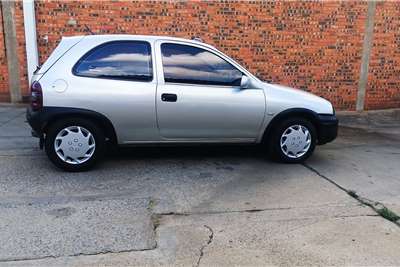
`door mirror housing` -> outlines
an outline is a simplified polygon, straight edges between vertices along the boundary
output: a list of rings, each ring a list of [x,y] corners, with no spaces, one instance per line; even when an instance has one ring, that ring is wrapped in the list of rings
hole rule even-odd
[[[250,87],[251,82],[249,78],[245,75],[243,75],[241,79],[240,88],[242,89],[246,89]]]

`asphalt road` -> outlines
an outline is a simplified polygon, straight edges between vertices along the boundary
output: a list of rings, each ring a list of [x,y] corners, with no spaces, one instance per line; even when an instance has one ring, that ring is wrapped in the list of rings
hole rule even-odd
[[[24,121],[24,108],[0,105],[0,266],[15,266],[172,265],[275,265],[400,265],[400,229],[396,222],[390,221],[389,210],[400,215],[400,139],[396,138],[396,129],[400,129],[394,120],[388,120],[385,129],[391,128],[391,136],[379,132],[379,126],[369,132],[357,129],[342,128],[337,142],[316,148],[315,155],[302,165],[286,165],[268,161],[258,147],[220,147],[210,146],[167,148],[136,148],[119,150],[109,155],[101,165],[93,171],[82,173],[66,173],[55,168],[37,146],[37,139],[30,137],[29,127]]]

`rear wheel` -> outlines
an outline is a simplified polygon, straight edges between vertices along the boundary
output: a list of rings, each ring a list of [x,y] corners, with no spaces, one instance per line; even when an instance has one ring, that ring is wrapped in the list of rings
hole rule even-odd
[[[269,145],[273,158],[283,162],[292,163],[298,163],[302,162],[312,154],[315,148],[317,136],[314,125],[306,119],[302,118],[290,118],[281,122],[274,130],[271,136],[270,135]]]
[[[103,156],[105,148],[105,137],[103,131],[95,124],[88,120],[75,118],[77,119],[69,119],[60,121],[50,126],[46,134],[45,145],[46,152],[50,160],[58,167],[67,171],[82,171],[87,170],[94,166]]]

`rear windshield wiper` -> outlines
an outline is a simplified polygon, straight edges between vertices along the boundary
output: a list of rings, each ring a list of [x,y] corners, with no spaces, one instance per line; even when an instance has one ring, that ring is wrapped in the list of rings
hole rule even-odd
[[[40,70],[41,66],[37,65],[35,71],[32,73],[35,74]]]

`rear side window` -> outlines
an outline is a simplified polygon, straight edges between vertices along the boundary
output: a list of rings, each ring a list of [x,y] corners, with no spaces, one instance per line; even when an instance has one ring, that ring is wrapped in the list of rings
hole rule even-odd
[[[186,45],[167,43],[161,45],[163,69],[165,82],[212,85],[235,86],[240,86],[242,75],[242,73],[228,62],[222,58],[206,50],[197,47]]]
[[[127,80],[151,81],[153,77],[152,63],[151,58],[151,48],[149,43],[141,41],[116,41],[103,44],[93,49],[83,56],[76,64],[73,69],[73,73],[78,76],[98,78],[120,79]]]

